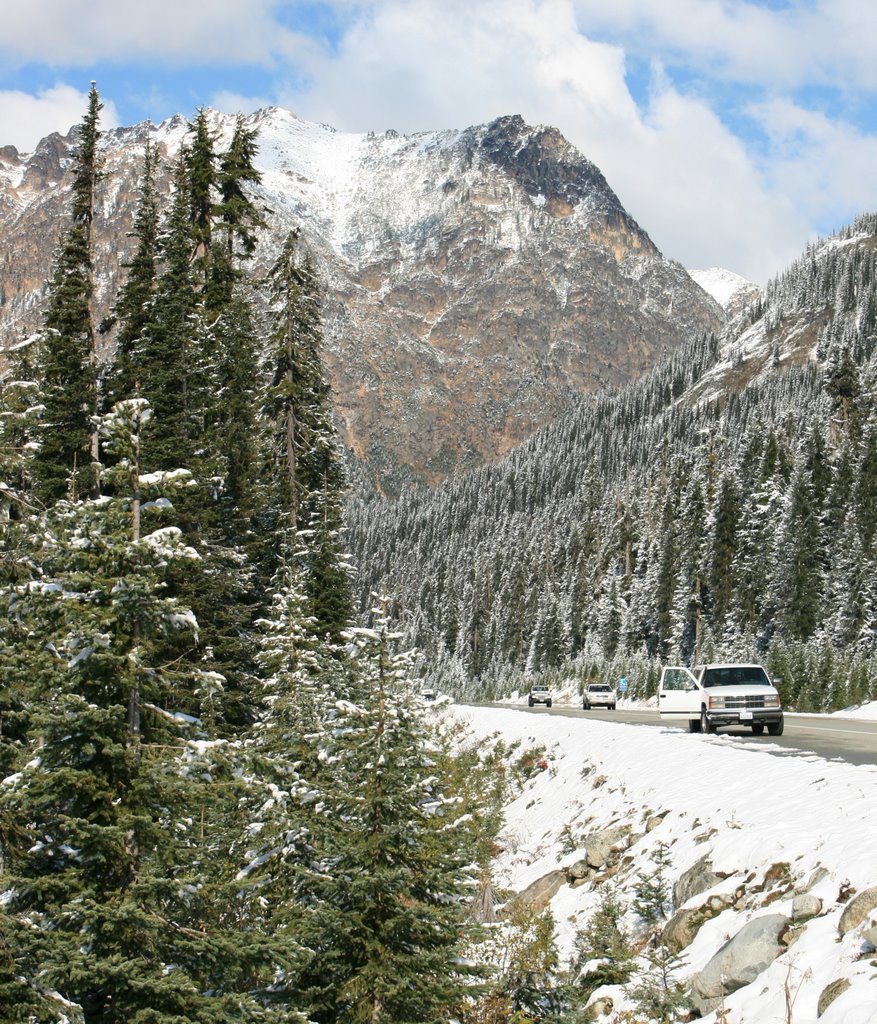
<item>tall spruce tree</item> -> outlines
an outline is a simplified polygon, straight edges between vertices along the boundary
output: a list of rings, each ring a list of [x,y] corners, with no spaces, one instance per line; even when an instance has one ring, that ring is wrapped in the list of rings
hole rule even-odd
[[[199,292],[204,292],[208,287],[212,269],[213,234],[216,206],[216,190],[218,178],[215,147],[216,137],[210,127],[206,111],[201,107],[189,127],[191,137],[183,153],[189,206],[189,227],[191,246],[190,260]]]
[[[13,974],[49,1021],[53,1000],[61,1000],[71,1019],[89,1023],[249,1020],[249,996],[224,989],[215,953],[222,937],[200,929],[189,898],[204,882],[195,819],[197,798],[174,762],[186,749],[174,735],[174,717],[164,709],[165,673],[153,658],[161,636],[196,627],[190,612],[164,590],[170,564],[181,559],[197,565],[197,553],[183,544],[178,528],[158,524],[144,533],[140,516],[160,517],[167,501],[141,502],[147,487],[170,479],[140,476],[140,436],[149,416],[145,404],[136,401],[121,404],[101,422],[117,465],[106,476],[116,496],[54,506],[32,537],[36,579],[5,587],[5,602],[34,639],[17,645],[12,666],[27,663],[35,709],[15,781],[3,790],[1,819],[15,823],[4,843],[5,929]],[[0,988],[13,982],[0,968]]]
[[[154,410],[155,425],[142,453],[147,471],[185,467],[198,474],[205,447],[208,412],[215,389],[208,331],[197,291],[197,282],[192,263],[189,184],[185,159],[181,159],[174,168],[172,193],[167,217],[162,227],[160,241],[161,271],[155,287],[154,313],[148,330],[142,332],[131,353],[132,369],[142,395]]]
[[[448,1019],[461,1002],[475,972],[461,957],[469,932],[463,899],[472,882],[467,867],[473,856],[466,831],[455,828],[455,803],[444,801],[424,721],[413,705],[408,659],[390,652],[393,636],[380,616],[374,628],[354,631],[356,651],[350,698],[336,703],[322,739],[322,759],[332,770],[331,787],[321,793],[323,832],[316,869],[305,883],[308,893],[299,935],[312,954],[299,980],[307,1016],[318,1022],[365,1022],[428,1021]]]
[[[216,185],[219,201],[215,204],[216,232],[222,239],[220,246],[215,247],[212,273],[214,290],[218,299],[223,295],[230,297],[233,285],[240,276],[238,262],[251,259],[255,251],[258,230],[265,227],[266,222],[262,213],[248,193],[249,189],[261,182],[261,174],[253,163],[258,150],[256,129],[246,129],[243,117],[238,115],[229,148],[219,156]]]
[[[114,309],[114,319],[118,324],[115,360],[108,374],[106,390],[109,404],[135,397],[135,393],[141,393],[144,374],[152,368],[144,360],[155,316],[155,293],[158,274],[159,202],[156,180],[158,164],[154,146],[147,135],[138,206],[131,235],[137,239],[137,248],[127,264],[128,276],[119,293]]]
[[[264,409],[272,427],[272,451],[276,467],[276,514],[285,524],[284,532],[298,558],[303,558],[307,570],[304,576],[311,612],[317,622],[317,632],[337,641],[351,618],[349,579],[342,542],[342,497],[346,479],[331,412],[331,391],[326,380],[321,357],[322,332],[319,287],[311,258],[303,250],[297,231],[290,234],[270,273],[272,325],[269,359],[270,384]]]
[[[94,303],[94,228],[97,185],[101,177],[98,151],[100,102],[96,86],[92,83],[87,111],[77,131],[77,144],[73,157],[71,224],[62,234],[49,289],[50,298],[45,317],[40,382],[44,412],[32,468],[39,496],[46,502],[66,496],[96,495],[99,485],[97,477],[99,444],[95,421],[98,403],[97,328]]]

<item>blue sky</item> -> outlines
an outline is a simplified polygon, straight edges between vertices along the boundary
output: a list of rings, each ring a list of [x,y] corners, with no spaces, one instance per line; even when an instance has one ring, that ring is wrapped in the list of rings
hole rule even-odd
[[[600,167],[625,205],[666,254],[690,267],[724,266],[762,283],[800,252],[807,240],[877,206],[877,7],[874,0],[503,0],[339,0],[292,2],[275,0],[31,0],[5,12],[0,47],[0,142],[28,151],[49,131],[65,131],[80,119],[89,82],[95,79],[105,104],[104,126],[192,113],[202,105],[247,112],[272,103],[347,131],[460,128],[512,112],[558,128]]]

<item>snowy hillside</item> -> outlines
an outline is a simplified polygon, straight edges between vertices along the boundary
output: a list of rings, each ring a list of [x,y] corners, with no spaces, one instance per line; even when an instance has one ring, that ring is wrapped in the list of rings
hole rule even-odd
[[[872,1024],[877,1018],[874,941],[877,936],[877,859],[877,769],[829,762],[816,757],[771,754],[769,743],[744,743],[665,730],[493,708],[454,707],[449,714],[466,725],[466,742],[486,748],[492,736],[526,748],[543,748],[548,767],[528,780],[521,795],[506,808],[501,850],[494,863],[494,884],[520,893],[539,880],[583,862],[599,836],[624,834],[601,868],[579,882],[559,876],[550,903],[563,960],[567,961],[575,935],[597,908],[602,888],[611,878],[628,907],[633,886],[654,867],[650,856],[660,842],[669,848],[671,881],[678,883],[701,861],[712,875],[671,911],[676,935],[693,919],[700,924],[682,951],[681,977],[688,986],[698,973],[703,980],[717,969],[713,957],[751,922],[772,924],[776,932],[767,961],[740,988],[726,975],[724,1003],[731,1024],[781,1023]],[[613,1000],[607,1023],[630,1002],[620,987],[599,989],[591,999]],[[629,909],[625,921],[633,934],[641,924]],[[786,1017],[786,986],[794,1000],[794,1017]],[[712,1008],[702,1019],[711,1024],[719,1019]],[[855,910],[871,904],[858,921]]]

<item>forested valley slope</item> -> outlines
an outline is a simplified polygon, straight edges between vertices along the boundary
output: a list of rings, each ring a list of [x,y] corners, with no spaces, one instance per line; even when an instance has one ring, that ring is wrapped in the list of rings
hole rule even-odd
[[[361,593],[391,593],[410,641],[427,653],[428,670],[439,687],[478,699],[505,694],[534,678],[628,677],[638,697],[652,694],[661,664],[698,658],[764,660],[782,681],[785,701],[802,710],[826,710],[873,697],[877,635],[877,382],[877,217],[868,214],[831,237],[814,244],[719,334],[696,334],[652,372],[622,388],[582,398],[575,409],[531,438],[502,462],[450,480],[434,490],[410,489],[395,502],[356,497],[349,515],[351,549],[359,569]]]

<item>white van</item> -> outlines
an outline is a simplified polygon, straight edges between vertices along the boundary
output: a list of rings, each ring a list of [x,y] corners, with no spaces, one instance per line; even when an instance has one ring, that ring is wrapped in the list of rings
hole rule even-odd
[[[734,725],[750,727],[755,735],[761,735],[766,727],[771,736],[783,734],[784,723],[780,695],[761,665],[753,664],[708,664],[691,669],[679,666],[670,666],[663,669],[658,691],[658,709],[662,721],[688,721],[689,731],[713,733],[717,727]]]

